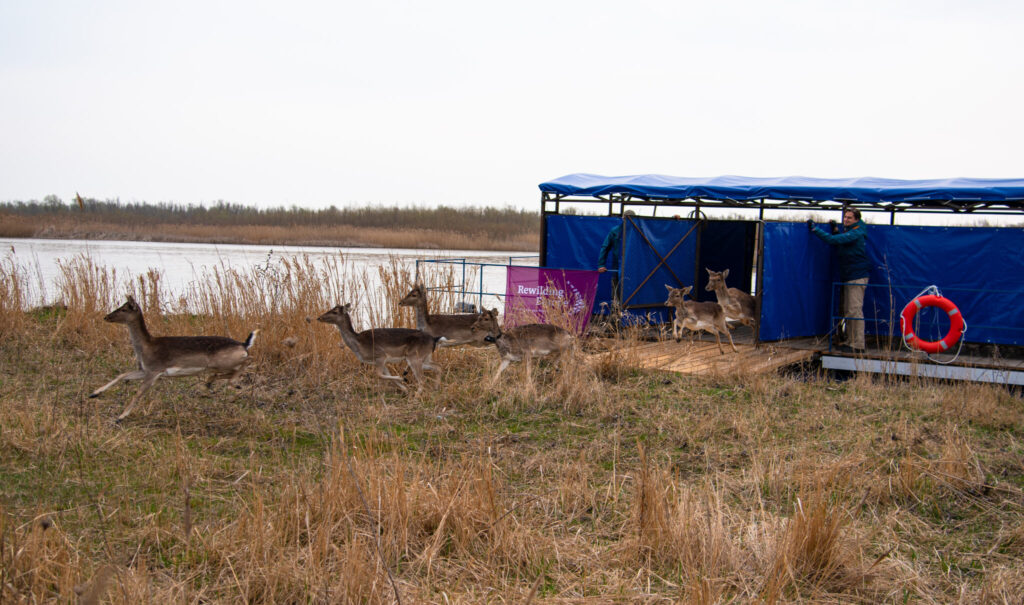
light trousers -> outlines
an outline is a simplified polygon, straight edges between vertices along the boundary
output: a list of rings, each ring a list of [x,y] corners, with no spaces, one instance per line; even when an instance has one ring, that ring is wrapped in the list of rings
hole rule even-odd
[[[846,320],[847,344],[853,348],[861,349],[865,347],[865,323],[863,319],[863,307],[864,295],[868,281],[867,277],[844,283],[843,294],[844,303],[842,312]]]

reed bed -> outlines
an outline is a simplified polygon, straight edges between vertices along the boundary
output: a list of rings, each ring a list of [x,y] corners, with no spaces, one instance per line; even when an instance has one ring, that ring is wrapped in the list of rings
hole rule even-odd
[[[101,221],[69,216],[49,217],[23,216],[0,213],[0,237],[142,241],[231,244],[318,246],[479,250],[537,251],[539,244],[539,230],[534,230],[504,234],[497,237],[481,232],[452,231],[432,228],[372,227],[352,225],[230,225],[166,223],[146,221],[127,224]]]
[[[357,305],[359,327],[413,324],[412,311],[395,304],[413,284],[410,266],[394,260],[379,269],[381,287],[367,292],[367,278],[339,258],[282,258],[246,273],[214,268],[184,294],[166,293],[159,270],[139,276],[120,276],[85,257],[67,259],[55,290],[60,306],[24,308],[32,269],[0,263],[0,471],[0,602],[163,603],[741,603],[1018,602],[1024,588],[1024,410],[1019,393],[995,386],[859,377],[840,382],[824,375],[687,377],[632,369],[630,348],[600,344],[640,339],[634,327],[607,339],[584,339],[565,360],[536,364],[529,381],[520,363],[505,371],[494,390],[486,387],[499,361],[492,347],[438,350],[434,358],[440,369],[419,396],[399,392],[357,362],[332,328],[313,320],[339,301]],[[100,320],[128,294],[140,301],[153,334],[225,334],[242,339],[253,327],[262,329],[240,389],[203,390],[197,379],[162,380],[122,426],[111,422],[134,390],[129,385],[86,400],[91,391],[135,363],[124,328]],[[454,305],[450,274],[425,275],[435,311]]]

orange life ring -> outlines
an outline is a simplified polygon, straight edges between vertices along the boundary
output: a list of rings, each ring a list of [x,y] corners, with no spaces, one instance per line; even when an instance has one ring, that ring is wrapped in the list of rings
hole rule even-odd
[[[964,331],[964,321],[961,313],[954,303],[948,299],[938,295],[929,294],[914,299],[907,304],[900,315],[901,329],[904,340],[910,346],[918,349],[927,353],[939,353],[947,350],[961,339]],[[922,341],[913,331],[913,321],[919,309],[930,306],[935,306],[947,312],[950,318],[950,328],[946,335],[938,341]]]

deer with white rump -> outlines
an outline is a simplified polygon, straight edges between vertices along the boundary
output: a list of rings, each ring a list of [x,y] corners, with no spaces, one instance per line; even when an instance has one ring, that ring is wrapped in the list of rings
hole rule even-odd
[[[685,300],[685,296],[690,293],[693,287],[676,288],[666,285],[669,295],[665,305],[675,307],[676,315],[673,324],[673,337],[679,343],[684,328],[696,332],[701,330],[715,334],[720,353],[724,354],[719,334],[725,334],[728,338],[733,351],[737,352],[726,323],[726,317],[722,306],[717,303],[691,301]]]
[[[486,346],[486,330],[496,331],[498,327],[497,318],[498,314],[497,309],[485,310],[478,314],[430,314],[428,308],[427,291],[422,284],[417,284],[398,304],[402,306],[415,307],[417,328],[436,337],[445,337],[438,346],[446,347],[467,344],[475,346]],[[471,327],[478,322],[483,322],[484,329],[474,333]]]
[[[574,344],[574,337],[566,330],[557,326],[546,324],[528,324],[511,328],[506,331],[492,325],[482,317],[472,327],[474,333],[482,335],[485,340],[495,344],[501,358],[501,363],[491,382],[491,387],[495,384],[503,371],[514,361],[525,361],[527,369],[527,381],[530,374],[530,362],[533,357],[541,357],[554,353],[559,357]]]
[[[725,279],[729,276],[729,269],[719,272],[706,268],[709,278],[705,291],[714,291],[719,305],[721,305],[728,319],[738,320],[744,325],[753,327],[756,310],[755,298],[748,293],[739,289],[727,287]]]
[[[422,387],[423,381],[422,371],[437,369],[430,363],[432,354],[442,337],[435,337],[420,330],[404,328],[379,328],[358,332],[353,329],[348,305],[338,305],[317,318],[321,322],[332,324],[338,328],[344,343],[355,355],[360,362],[376,366],[378,376],[384,379],[396,381],[397,386],[404,391],[408,390],[400,376],[391,375],[386,364],[405,361],[418,383],[417,394]]]
[[[139,390],[115,421],[119,422],[127,417],[146,391],[161,377],[179,377],[195,375],[207,371],[211,373],[205,384],[211,389],[214,379],[226,379],[233,384],[250,360],[249,351],[259,330],[252,331],[244,342],[218,336],[184,336],[154,337],[148,332],[141,309],[134,299],[129,296],[125,304],[104,317],[105,321],[125,324],[128,328],[131,341],[138,363],[139,369],[123,373],[91,394],[89,398],[94,398],[123,380],[143,380]]]

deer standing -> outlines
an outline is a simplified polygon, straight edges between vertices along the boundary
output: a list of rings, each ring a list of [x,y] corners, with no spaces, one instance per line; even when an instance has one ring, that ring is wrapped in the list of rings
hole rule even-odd
[[[318,321],[336,325],[344,343],[361,362],[376,366],[378,377],[395,381],[400,390],[407,391],[401,377],[392,375],[387,368],[387,363],[405,361],[417,380],[418,385],[417,394],[422,387],[423,380],[422,371],[435,369],[430,363],[431,356],[438,343],[444,337],[435,337],[421,330],[402,328],[379,328],[358,332],[353,329],[348,305],[338,305],[318,317]]]
[[[673,324],[673,335],[677,343],[681,340],[681,336],[683,328],[696,332],[702,330],[715,334],[720,353],[724,354],[719,334],[725,334],[728,338],[733,351],[737,352],[727,325],[723,308],[719,303],[690,301],[685,300],[685,296],[690,293],[693,287],[689,286],[679,289],[666,285],[669,295],[665,305],[675,307],[676,315]]]
[[[438,344],[443,347],[469,344],[475,346],[486,346],[485,331],[473,332],[472,327],[475,323],[482,321],[486,323],[489,330],[498,330],[498,324],[497,320],[498,314],[497,309],[485,310],[478,314],[429,314],[426,289],[418,283],[398,304],[402,306],[410,306],[415,308],[417,328],[436,337],[442,336],[446,339]]]
[[[756,311],[755,298],[748,293],[736,288],[728,288],[725,281],[729,273],[729,269],[719,272],[706,268],[709,275],[709,280],[705,287],[705,291],[714,291],[719,305],[721,305],[727,317],[739,321],[744,325],[753,327]]]
[[[184,336],[152,337],[147,329],[141,309],[134,299],[129,296],[126,303],[104,317],[104,321],[125,324],[128,328],[131,341],[138,363],[139,369],[123,373],[91,394],[89,398],[94,398],[123,380],[143,380],[139,390],[115,421],[119,422],[127,417],[144,393],[150,389],[158,378],[190,376],[206,371],[212,372],[205,383],[209,389],[215,379],[226,379],[233,384],[250,360],[248,352],[259,330],[252,330],[245,342],[239,342],[230,338],[217,336]]]
[[[496,383],[502,372],[514,361],[525,361],[527,369],[527,381],[530,374],[530,362],[533,357],[540,357],[554,353],[559,357],[572,346],[574,339],[569,332],[557,326],[546,324],[528,324],[511,328],[505,332],[499,327],[493,327],[482,317],[472,328],[475,333],[484,335],[484,340],[495,344],[501,358],[501,363],[491,382],[492,387]]]

